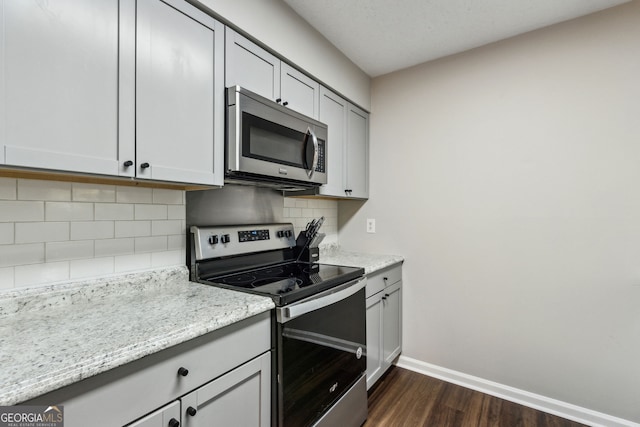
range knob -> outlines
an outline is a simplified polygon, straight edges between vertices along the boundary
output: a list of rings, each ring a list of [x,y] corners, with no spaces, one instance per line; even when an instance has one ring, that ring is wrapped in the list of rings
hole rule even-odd
[[[219,239],[217,235],[211,235],[208,240],[209,244],[214,245],[219,243]]]
[[[278,238],[280,238],[284,237],[284,231],[282,230],[278,230],[276,234]]]
[[[231,242],[230,241],[230,236],[229,234],[226,234],[222,235],[220,240],[223,244]]]
[[[292,234],[291,230],[286,230],[284,233],[285,237],[289,238],[293,235]]]

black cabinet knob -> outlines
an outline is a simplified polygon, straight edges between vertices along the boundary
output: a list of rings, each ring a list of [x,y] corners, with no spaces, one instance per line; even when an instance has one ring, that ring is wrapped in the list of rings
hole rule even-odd
[[[175,418],[171,418],[168,423],[168,427],[178,427],[180,426],[180,422],[176,419]]]
[[[384,296],[380,299],[385,300],[388,298],[385,296]]]
[[[183,367],[180,367],[178,370],[178,375],[185,377],[189,374],[189,370]]]
[[[197,412],[196,408],[189,406],[186,411],[187,414],[191,416],[195,416]]]
[[[128,160],[126,161],[125,161],[123,165],[125,166],[123,167],[129,167],[133,165],[133,161],[129,160]]]
[[[288,104],[288,102],[286,101],[282,103],[283,106],[287,106]]]
[[[143,162],[140,166],[140,168],[145,169],[150,167],[150,164],[146,162],[144,164]]]
[[[388,281],[388,277],[383,277],[383,279],[385,282]]]
[[[384,297],[386,298],[390,296],[389,294],[385,294]]]
[[[281,98],[277,98],[276,101],[278,103],[279,103],[283,100]]]

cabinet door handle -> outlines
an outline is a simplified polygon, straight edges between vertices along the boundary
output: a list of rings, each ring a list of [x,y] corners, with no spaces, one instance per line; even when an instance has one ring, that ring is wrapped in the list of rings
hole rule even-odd
[[[189,370],[183,367],[180,367],[178,370],[178,375],[185,377],[189,374]]]
[[[125,166],[123,167],[129,167],[133,165],[133,161],[129,160],[128,160],[126,161],[125,161],[123,165]]]
[[[388,277],[383,277],[383,279],[385,282],[388,281]]]
[[[282,99],[280,98],[278,98],[274,101],[277,103],[281,103]]]
[[[387,299],[387,296],[384,296],[380,299],[385,300]]]
[[[175,418],[171,418],[168,423],[168,427],[178,427],[180,426],[180,422],[176,419]]]
[[[150,164],[146,162],[144,164],[143,162],[140,166],[141,169],[145,169],[150,167]]]
[[[195,416],[197,412],[196,408],[189,406],[186,411],[187,414],[191,416]]]
[[[283,106],[287,106],[288,105],[288,101],[286,101],[282,103]]]
[[[391,295],[389,294],[385,294],[384,297],[387,298]]]

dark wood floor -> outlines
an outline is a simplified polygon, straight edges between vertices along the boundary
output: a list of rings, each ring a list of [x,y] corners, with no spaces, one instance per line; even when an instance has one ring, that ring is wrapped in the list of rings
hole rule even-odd
[[[389,372],[369,391],[369,416],[363,427],[382,426],[386,427],[397,426],[407,427],[414,426],[445,427],[477,427],[583,427],[582,424],[571,421],[472,390],[397,367],[391,367]]]

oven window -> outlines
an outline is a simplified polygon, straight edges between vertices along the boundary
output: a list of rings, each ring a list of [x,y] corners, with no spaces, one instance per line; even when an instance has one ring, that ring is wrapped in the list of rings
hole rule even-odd
[[[307,169],[307,155],[306,151],[311,144],[306,144],[306,134],[252,115],[243,111],[242,123],[243,129],[242,136],[243,134],[243,156],[280,164],[292,166]]]
[[[280,387],[282,399],[278,406],[282,414],[281,421],[288,426],[309,426],[315,421],[360,378],[366,368],[366,356],[365,347],[366,337],[365,290],[362,289],[355,294],[339,302],[304,315],[283,324],[277,324],[280,330],[281,350],[278,356],[279,370],[282,374]]]

